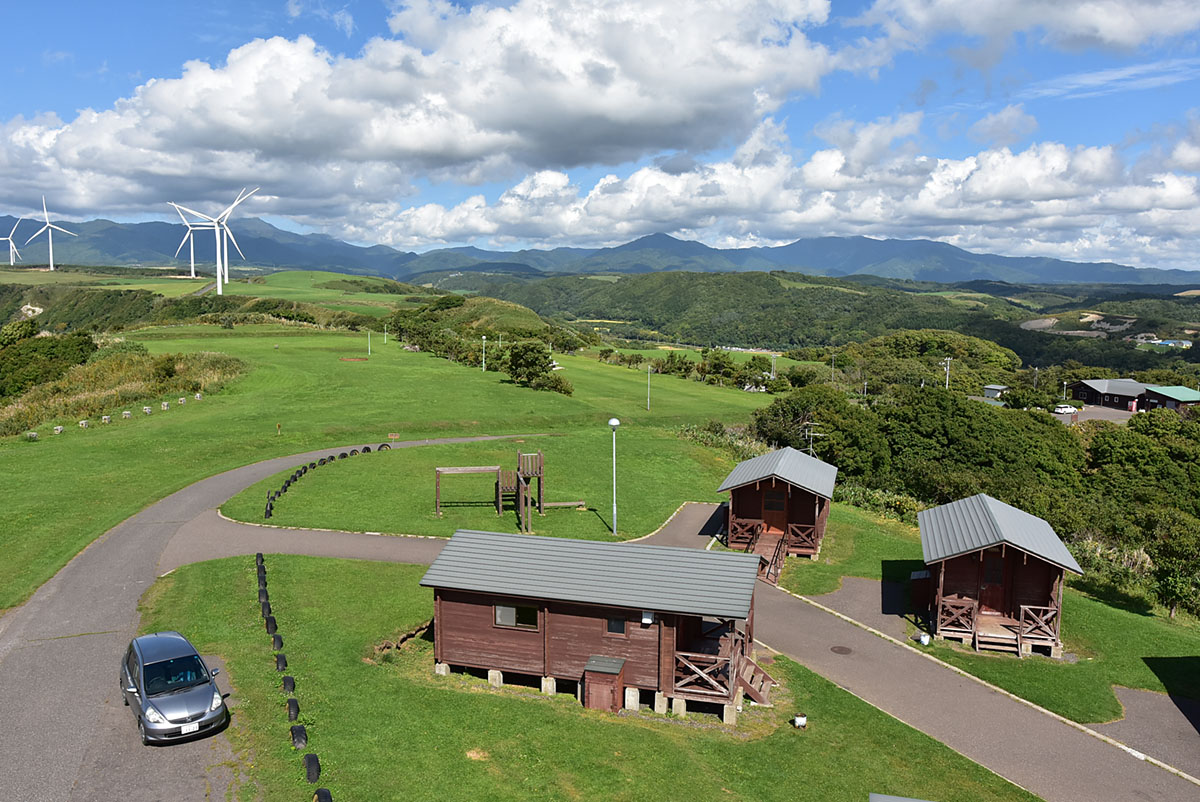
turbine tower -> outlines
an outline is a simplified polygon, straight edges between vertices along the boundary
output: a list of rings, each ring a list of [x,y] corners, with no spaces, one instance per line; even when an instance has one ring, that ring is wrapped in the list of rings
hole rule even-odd
[[[73,236],[77,235],[50,222],[46,205],[45,197],[43,195],[43,209],[45,225],[27,240],[27,245],[35,238],[45,231],[47,233],[49,252],[49,269],[54,272],[53,245],[53,231],[57,230],[63,233]]]
[[[248,192],[243,187],[235,201],[220,214],[217,219],[217,225],[224,230],[224,256],[225,282],[229,283],[229,247],[230,241],[241,257],[245,262],[245,257],[240,248],[228,225],[228,221],[234,209],[243,202],[259,191],[258,186]]]
[[[21,259],[20,255],[15,245],[14,240],[15,232],[19,224],[23,218],[18,218],[12,229],[9,236],[5,237],[0,237],[0,242],[7,241],[9,245],[9,250],[10,266],[13,266],[15,263],[14,259]]]

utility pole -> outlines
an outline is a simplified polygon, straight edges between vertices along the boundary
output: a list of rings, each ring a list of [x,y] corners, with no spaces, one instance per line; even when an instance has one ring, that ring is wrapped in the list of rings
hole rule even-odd
[[[949,389],[950,366],[952,359],[951,357],[946,357],[942,363],[944,367],[945,371],[945,389]]]
[[[371,331],[372,330],[368,329],[368,356],[372,355],[371,354]]]
[[[836,352],[832,354],[831,361],[831,383],[835,382],[836,362]]]
[[[1038,386],[1039,372],[1040,368],[1035,366],[1035,378],[1034,389],[1036,390]]]
[[[650,398],[650,392],[651,388],[650,383],[650,378],[652,370],[651,365],[647,363],[647,403],[646,408],[649,413],[651,401]]]
[[[384,327],[384,343],[386,346],[387,340],[387,325],[385,322]]]
[[[482,362],[481,371],[485,373],[486,371],[486,335],[482,335]]]

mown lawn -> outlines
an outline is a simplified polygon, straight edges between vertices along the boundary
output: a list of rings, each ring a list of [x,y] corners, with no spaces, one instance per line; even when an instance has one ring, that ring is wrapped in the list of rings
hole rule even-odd
[[[518,532],[516,508],[506,499],[503,517],[497,517],[494,505],[494,473],[442,476],[442,518],[434,516],[435,466],[499,466],[515,470],[517,451],[545,453],[545,501],[586,501],[587,509],[547,508],[545,518],[533,513],[533,533],[552,536],[611,540],[612,431],[593,426],[559,436],[398,449],[341,460],[309,472],[274,503],[271,525],[446,536],[460,528]],[[618,433],[618,534],[620,539],[644,535],[660,526],[684,500],[721,500],[714,491],[734,464],[732,459],[656,428],[633,427]],[[223,514],[239,520],[262,522],[266,492],[278,490],[290,469],[250,487],[222,506]]]
[[[549,699],[516,690],[488,691],[483,683],[433,677],[429,644],[420,642],[397,661],[369,661],[372,646],[429,618],[432,604],[430,591],[417,587],[422,567],[269,555],[266,562],[269,587],[311,750],[321,757],[321,786],[331,788],[334,799],[491,800],[613,799],[865,800],[870,792],[963,802],[1036,799],[930,738],[885,715],[796,664],[780,659],[774,667],[812,724],[803,734],[785,726],[794,709],[758,710],[768,721],[752,738],[723,732],[714,717],[691,717],[683,723],[665,718],[619,716],[582,710],[570,695]],[[238,705],[229,734],[247,769],[250,783],[237,797],[288,801],[312,796],[304,781],[300,753],[291,749],[281,682],[257,608],[253,559],[244,557],[186,566],[158,582],[144,598],[142,631],[180,629],[204,652],[222,655],[229,670],[221,686],[235,682]]]
[[[373,354],[368,362],[346,362],[341,358],[366,356],[366,335],[281,326],[246,326],[227,331],[210,325],[151,328],[127,335],[155,352],[220,351],[242,358],[252,366],[246,375],[222,391],[163,413],[156,398],[146,400],[155,413],[123,421],[117,408],[113,424],[80,430],[74,420],[46,421],[36,444],[17,437],[0,438],[0,500],[6,520],[0,530],[0,610],[18,604],[96,537],[154,501],[209,475],[267,458],[319,448],[386,440],[391,431],[408,440],[473,434],[592,433],[601,439],[610,433],[605,421],[615,415],[623,421],[617,449],[621,458],[623,440],[636,441],[635,430],[668,430],[682,423],[711,419],[740,420],[769,397],[673,379],[670,392],[656,393],[651,413],[645,410],[645,375],[582,357],[557,357],[576,390],[572,397],[517,387],[501,374],[474,370],[373,338]],[[563,499],[571,474],[562,458],[551,467],[550,494]],[[584,487],[588,502],[605,509],[603,496]],[[432,502],[431,473],[416,480]],[[67,427],[62,436],[49,433],[55,422]],[[644,468],[651,473],[667,471],[661,464]],[[626,470],[638,470],[631,461],[621,460]],[[456,484],[452,492],[464,493],[466,485]],[[676,470],[692,470],[686,460]],[[371,501],[386,507],[385,496]]]
[[[1124,714],[1112,688],[1117,685],[1200,699],[1200,624],[1186,616],[1172,622],[1158,611],[1132,612],[1105,603],[1067,586],[1064,603],[1062,629],[1066,652],[1076,655],[1077,662],[1058,661],[1039,656],[1019,660],[1009,655],[979,654],[950,642],[935,642],[929,649],[939,658],[1063,716],[1082,723],[1100,723],[1120,718]],[[834,505],[819,561],[789,560],[780,583],[792,592],[814,596],[838,589],[842,575],[903,582],[922,559],[917,528],[842,505]]]

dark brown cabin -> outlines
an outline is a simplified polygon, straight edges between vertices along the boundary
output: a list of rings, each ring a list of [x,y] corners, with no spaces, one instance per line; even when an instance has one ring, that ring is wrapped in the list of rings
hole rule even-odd
[[[727,531],[729,547],[759,554],[763,559],[763,579],[776,583],[784,558],[789,555],[815,558],[819,551],[824,535],[837,473],[836,467],[790,447],[780,449],[743,462],[735,467],[720,486],[718,492],[729,492]]]
[[[505,673],[541,678],[542,691],[554,694],[560,681],[574,686],[581,701],[610,710],[615,700],[636,710],[644,696],[657,712],[666,712],[668,699],[675,713],[685,715],[688,701],[718,704],[726,721],[734,720],[743,695],[764,704],[773,681],[753,660],[753,596],[759,560],[744,555],[689,549],[460,530],[451,538],[420,583],[435,590],[435,658],[439,674],[458,668],[487,670],[493,684],[501,684]]]
[[[1044,520],[983,494],[978,495],[920,512],[918,517],[925,562],[930,568],[932,589],[931,611],[936,637],[962,640],[975,648],[1029,655],[1036,647],[1055,657],[1061,656],[1061,618],[1064,571],[1082,575],[1081,569],[1049,524]]]

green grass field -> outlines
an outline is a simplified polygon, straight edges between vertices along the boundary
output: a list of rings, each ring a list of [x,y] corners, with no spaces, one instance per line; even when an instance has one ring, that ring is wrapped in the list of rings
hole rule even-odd
[[[545,517],[533,516],[533,530],[540,535],[611,540],[611,433],[607,426],[578,429],[562,436],[435,446],[362,455],[311,471],[274,504],[272,525],[446,536],[460,528],[518,532],[516,509],[506,501],[503,517],[496,517],[494,503],[494,473],[443,476],[442,483],[443,517],[434,516],[435,466],[500,466],[515,469],[517,451],[542,451],[546,459],[546,501],[586,501],[588,509],[548,508]],[[634,427],[618,433],[618,533],[621,539],[644,535],[660,526],[684,500],[720,500],[715,491],[734,461],[658,428]],[[248,488],[223,506],[222,512],[233,519],[262,522],[266,491],[277,490],[290,470]]]
[[[687,358],[698,363],[701,359],[700,350],[681,346],[664,346],[656,348],[618,348],[614,350],[624,354],[640,354],[648,360],[665,358],[670,351],[677,351]],[[809,366],[822,364],[815,362],[802,362],[780,355],[776,355],[776,368],[778,372],[792,366],[803,365]],[[742,351],[728,351],[733,361],[740,364],[747,361],[757,353]],[[582,353],[594,359],[598,358],[598,349],[592,349]],[[771,352],[763,352],[761,355],[771,359]],[[639,370],[645,371],[644,364]]]
[[[955,802],[1036,799],[932,739],[896,721],[794,663],[781,659],[773,666],[793,698],[793,705],[750,712],[742,735],[723,731],[714,716],[693,716],[683,723],[666,717],[615,715],[582,709],[571,695],[547,698],[523,689],[488,690],[483,681],[433,677],[431,645],[419,640],[392,660],[371,660],[372,646],[431,617],[432,594],[416,585],[423,567],[272,555],[266,559],[269,588],[309,740],[308,749],[321,757],[321,782],[337,799],[476,800],[642,799],[865,800],[871,791]],[[290,748],[284,698],[256,601],[253,559],[244,557],[185,566],[152,587],[143,599],[141,631],[184,630],[202,652],[222,655],[229,673],[218,680],[224,690],[236,683],[235,717],[228,732],[249,782],[236,797],[272,801],[309,798],[299,753]],[[799,708],[809,716],[809,730],[800,733],[784,723]]]
[[[149,504],[206,476],[263,459],[318,448],[386,440],[390,431],[409,439],[471,434],[608,433],[606,421],[615,415],[624,422],[618,437],[636,442],[636,432],[717,418],[736,421],[769,398],[675,379],[669,392],[657,394],[650,413],[645,411],[645,377],[637,372],[582,357],[557,356],[576,389],[572,397],[517,387],[500,374],[475,370],[374,340],[375,350],[368,362],[343,362],[340,358],[366,356],[366,335],[280,326],[249,326],[228,330],[207,326],[150,328],[127,335],[157,352],[222,351],[246,360],[252,367],[245,377],[203,401],[161,413],[154,398],[155,414],[124,421],[118,416],[110,426],[79,430],[71,420],[62,436],[51,435],[46,421],[41,441],[32,443],[13,437],[0,439],[0,473],[6,478],[0,490],[6,524],[0,532],[0,610],[21,602],[97,536]],[[558,465],[559,485],[550,484],[552,497],[565,490],[566,466]],[[586,498],[602,510],[604,498]],[[421,487],[429,487],[431,476],[421,476]]]
[[[291,270],[272,273],[252,280],[235,280],[224,289],[228,295],[266,297],[316,304],[332,309],[380,317],[391,314],[397,309],[419,305],[406,300],[407,295],[348,290],[321,285],[350,280],[384,284],[385,280],[367,276],[356,276],[324,271]],[[422,294],[422,290],[413,287],[413,295]]]
[[[177,297],[198,291],[212,282],[210,278],[174,278],[164,275],[159,275],[162,271],[147,270],[141,271],[144,275],[135,274],[132,270],[127,276],[69,271],[58,271],[19,269],[0,269],[0,283],[34,285],[52,284],[96,288],[100,287],[116,289],[143,289],[169,297]]]
[[[1170,622],[1161,610],[1139,614],[1113,607],[1068,586],[1064,602],[1062,632],[1066,651],[1079,657],[1075,664],[1036,656],[1019,660],[1010,655],[982,654],[949,642],[936,642],[931,648],[936,657],[1081,724],[1104,722],[1122,717],[1122,709],[1112,689],[1116,685],[1200,699],[1200,624],[1185,616]],[[842,505],[834,505],[819,561],[789,559],[780,584],[795,593],[814,596],[838,589],[842,575],[903,582],[922,559],[917,529]]]

